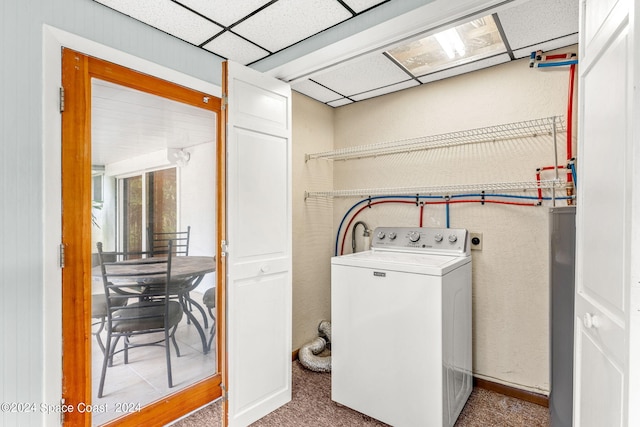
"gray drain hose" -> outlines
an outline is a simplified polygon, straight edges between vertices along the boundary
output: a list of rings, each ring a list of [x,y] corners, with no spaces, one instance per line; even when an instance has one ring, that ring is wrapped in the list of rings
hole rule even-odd
[[[299,352],[298,356],[301,363],[307,369],[317,372],[331,372],[331,356],[317,356],[324,351],[328,342],[330,342],[331,334],[331,324],[327,321],[322,321],[319,326],[318,329],[321,334],[325,335],[327,339],[320,337],[315,338],[314,340],[302,346]]]

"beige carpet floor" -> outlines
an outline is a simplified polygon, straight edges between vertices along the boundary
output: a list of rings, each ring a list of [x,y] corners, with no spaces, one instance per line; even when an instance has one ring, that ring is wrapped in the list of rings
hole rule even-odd
[[[329,427],[384,426],[387,425],[353,410],[337,404],[331,400],[331,375],[327,373],[316,373],[305,369],[296,361],[293,365],[293,378],[292,401],[254,423],[251,427],[296,427],[300,426]],[[549,427],[549,413],[548,408],[475,387],[457,422],[455,427],[482,427],[486,426],[513,427]],[[175,427],[221,426],[220,403],[216,402],[175,423]]]

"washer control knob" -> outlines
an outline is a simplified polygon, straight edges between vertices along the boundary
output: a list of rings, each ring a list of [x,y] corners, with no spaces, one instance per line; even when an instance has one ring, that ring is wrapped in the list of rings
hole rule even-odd
[[[439,243],[440,241],[441,243],[443,239],[443,235],[439,233],[434,236],[434,240]]]
[[[393,232],[390,232],[388,237],[389,237],[390,240],[395,240],[397,236],[397,234]]]
[[[377,235],[377,238],[381,240],[385,238],[385,236],[386,236],[384,232],[380,231]]]
[[[420,240],[420,236],[419,232],[415,231],[411,231],[408,236],[409,240],[414,243]]]
[[[455,243],[457,240],[457,236],[454,234],[450,235],[449,234],[448,241],[451,243]]]

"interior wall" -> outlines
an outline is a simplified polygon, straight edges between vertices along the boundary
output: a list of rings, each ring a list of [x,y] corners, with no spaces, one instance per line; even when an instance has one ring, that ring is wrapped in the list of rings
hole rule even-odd
[[[179,213],[180,217],[179,222],[180,230],[186,230],[187,226],[191,226],[189,249],[189,255],[214,256],[216,249],[216,208],[215,204],[216,192],[216,142],[209,142],[191,147],[185,150],[190,153],[190,161],[184,166],[179,168]],[[199,292],[203,292],[215,284],[215,273],[206,275],[198,289]]]
[[[540,393],[549,393],[548,285],[549,281],[548,201],[542,207],[464,204],[450,205],[450,226],[483,233],[483,250],[473,252],[473,375],[493,381]],[[557,68],[546,71],[528,68],[528,60],[520,60],[335,109],[335,148],[391,141],[566,114],[569,75],[568,68]],[[367,159],[334,162],[334,189],[354,189],[534,181],[536,169],[554,164],[554,145],[552,136],[482,143]],[[418,226],[420,210],[414,205],[382,205],[365,211],[358,217],[372,228],[379,226]],[[424,226],[446,227],[445,208],[441,205],[427,205],[424,214]],[[344,214],[359,198],[334,198],[333,236]],[[566,164],[565,132],[558,137],[559,164]],[[348,243],[344,253],[352,252]],[[575,47],[558,51],[576,51]]]
[[[320,321],[330,319],[330,272],[328,268],[332,254],[333,216],[333,205],[331,200],[304,200],[304,191],[330,191],[333,187],[333,166],[328,162],[305,162],[305,153],[328,151],[333,149],[334,128],[333,123],[334,109],[293,91],[292,101],[293,179],[293,320],[292,350],[296,350],[306,343],[318,336],[318,326]]]
[[[0,317],[3,327],[0,333],[0,375],[1,380],[0,400],[4,402],[29,402],[52,405],[59,404],[61,389],[60,270],[57,266],[60,226],[48,227],[52,217],[59,217],[59,209],[55,209],[55,201],[49,206],[45,200],[59,199],[60,183],[46,174],[47,164],[57,161],[59,166],[60,147],[49,147],[45,142],[60,134],[59,116],[45,118],[44,112],[58,109],[57,86],[45,94],[46,84],[61,70],[44,70],[45,60],[60,55],[60,51],[46,51],[44,25],[48,25],[161,66],[161,70],[172,70],[218,86],[221,79],[221,62],[208,53],[90,0],[3,0],[0,7],[2,65],[0,73],[0,196],[2,203],[0,210],[0,286],[4,291]],[[59,413],[45,414],[37,411],[32,413],[0,412],[0,425],[54,425],[59,419]]]

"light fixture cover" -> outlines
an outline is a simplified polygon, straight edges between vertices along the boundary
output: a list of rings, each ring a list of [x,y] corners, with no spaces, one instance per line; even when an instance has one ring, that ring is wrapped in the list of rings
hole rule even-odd
[[[502,53],[507,51],[492,15],[488,15],[426,37],[390,49],[387,53],[416,77],[421,76]]]

